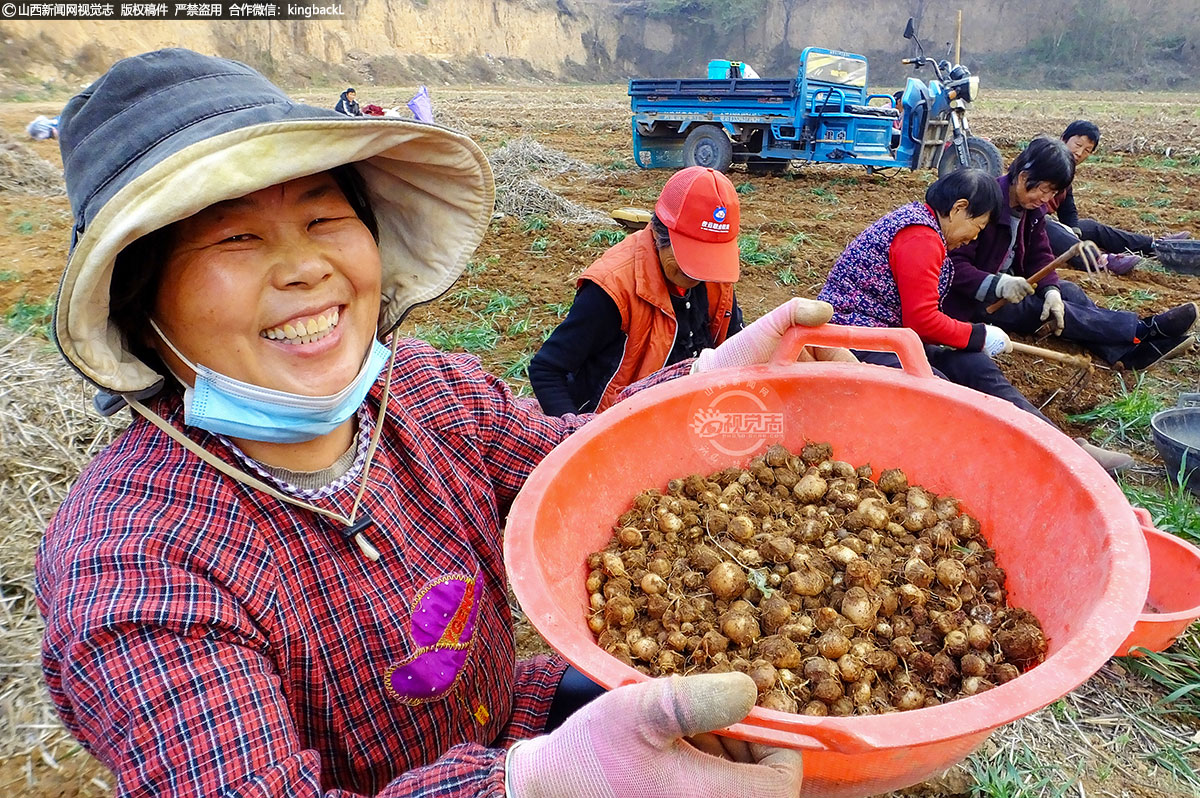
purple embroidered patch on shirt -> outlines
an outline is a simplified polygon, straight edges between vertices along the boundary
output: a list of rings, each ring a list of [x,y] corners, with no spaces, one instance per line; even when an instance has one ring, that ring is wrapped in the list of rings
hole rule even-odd
[[[420,702],[439,698],[453,687],[465,663],[475,631],[481,585],[477,579],[460,574],[440,578],[425,589],[418,598],[412,616],[412,640],[420,648],[414,655],[394,666],[389,673],[389,683],[396,695],[405,701]]]

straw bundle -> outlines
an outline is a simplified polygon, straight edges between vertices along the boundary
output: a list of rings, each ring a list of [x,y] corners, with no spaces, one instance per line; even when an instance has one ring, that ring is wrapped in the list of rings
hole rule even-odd
[[[0,131],[0,189],[30,196],[60,196],[66,193],[63,173],[24,145]]]
[[[35,552],[47,523],[81,470],[127,423],[127,416],[104,420],[91,409],[91,392],[45,340],[20,335],[0,325],[0,369],[6,378],[0,382],[0,512],[5,517],[3,543],[0,547],[0,757],[12,757],[48,747],[66,735],[44,693],[39,654],[43,625],[34,599],[33,566]]]

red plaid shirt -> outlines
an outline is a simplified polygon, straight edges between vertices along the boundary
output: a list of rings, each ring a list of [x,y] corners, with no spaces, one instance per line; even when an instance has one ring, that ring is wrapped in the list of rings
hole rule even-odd
[[[551,418],[517,399],[470,356],[441,354],[417,341],[402,341],[383,433],[361,509],[377,521],[366,533],[383,558],[373,563],[326,518],[265,496],[220,474],[140,418],[86,469],[56,514],[40,547],[36,569],[39,606],[47,621],[43,650],[44,671],[58,711],[73,734],[118,776],[118,795],[375,795],[502,796],[505,749],[514,741],[541,733],[564,665],[547,657],[516,663],[501,548],[500,519],[536,462],[589,417]],[[476,607],[472,635],[455,648],[467,651],[457,679],[440,698],[410,701],[395,693],[390,671],[428,650],[414,639],[413,617],[423,593],[448,578],[478,583],[478,601],[461,605],[446,634],[463,628],[466,607]],[[314,504],[349,514],[358,480]],[[181,429],[182,407],[177,394],[158,399],[156,410]],[[211,435],[187,427],[197,441],[232,463],[237,456]],[[636,387],[663,381],[687,371],[688,361],[653,376]],[[377,383],[369,401],[377,405],[383,392]]]

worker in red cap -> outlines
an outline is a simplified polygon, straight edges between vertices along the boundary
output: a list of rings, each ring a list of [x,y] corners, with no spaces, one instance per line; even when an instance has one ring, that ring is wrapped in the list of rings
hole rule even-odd
[[[578,278],[575,300],[565,320],[551,334],[529,365],[529,379],[544,412],[551,415],[602,411],[612,404],[623,388],[668,365],[698,356],[704,349],[715,347],[743,328],[742,315],[735,298],[733,285],[739,277],[739,200],[734,186],[723,173],[703,167],[689,167],[673,175],[663,188],[648,226],[609,249]]]

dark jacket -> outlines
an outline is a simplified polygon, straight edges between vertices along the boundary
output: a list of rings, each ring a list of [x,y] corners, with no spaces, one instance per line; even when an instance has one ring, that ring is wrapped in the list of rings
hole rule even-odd
[[[528,370],[531,385],[545,413],[556,415],[604,410],[626,385],[646,374],[696,355],[703,349],[715,346],[742,328],[743,322],[731,285],[700,284],[679,298],[668,292],[648,228],[632,235],[605,253],[578,281],[577,294],[566,319],[557,327],[531,361]]]
[[[347,95],[348,91],[343,91],[336,105],[334,110],[348,116],[362,116],[363,114],[359,104],[355,101],[348,99]]]
[[[944,303],[944,311],[950,316],[965,321],[972,321],[981,308],[996,301],[995,279],[1006,256],[1012,236],[1013,219],[1006,206],[983,230],[975,241],[952,250],[950,256],[954,269],[952,288]],[[1025,210],[1019,221],[1013,257],[1006,273],[1028,278],[1055,258],[1045,228],[1045,205],[1034,210]],[[1059,284],[1058,272],[1053,272],[1038,283],[1038,295]],[[1009,197],[1009,178],[1004,174],[998,180],[1004,198]]]
[[[1073,187],[1069,186],[1059,192],[1044,206],[1047,215],[1057,213],[1059,223],[1069,227],[1079,227],[1079,217],[1073,195]]]

